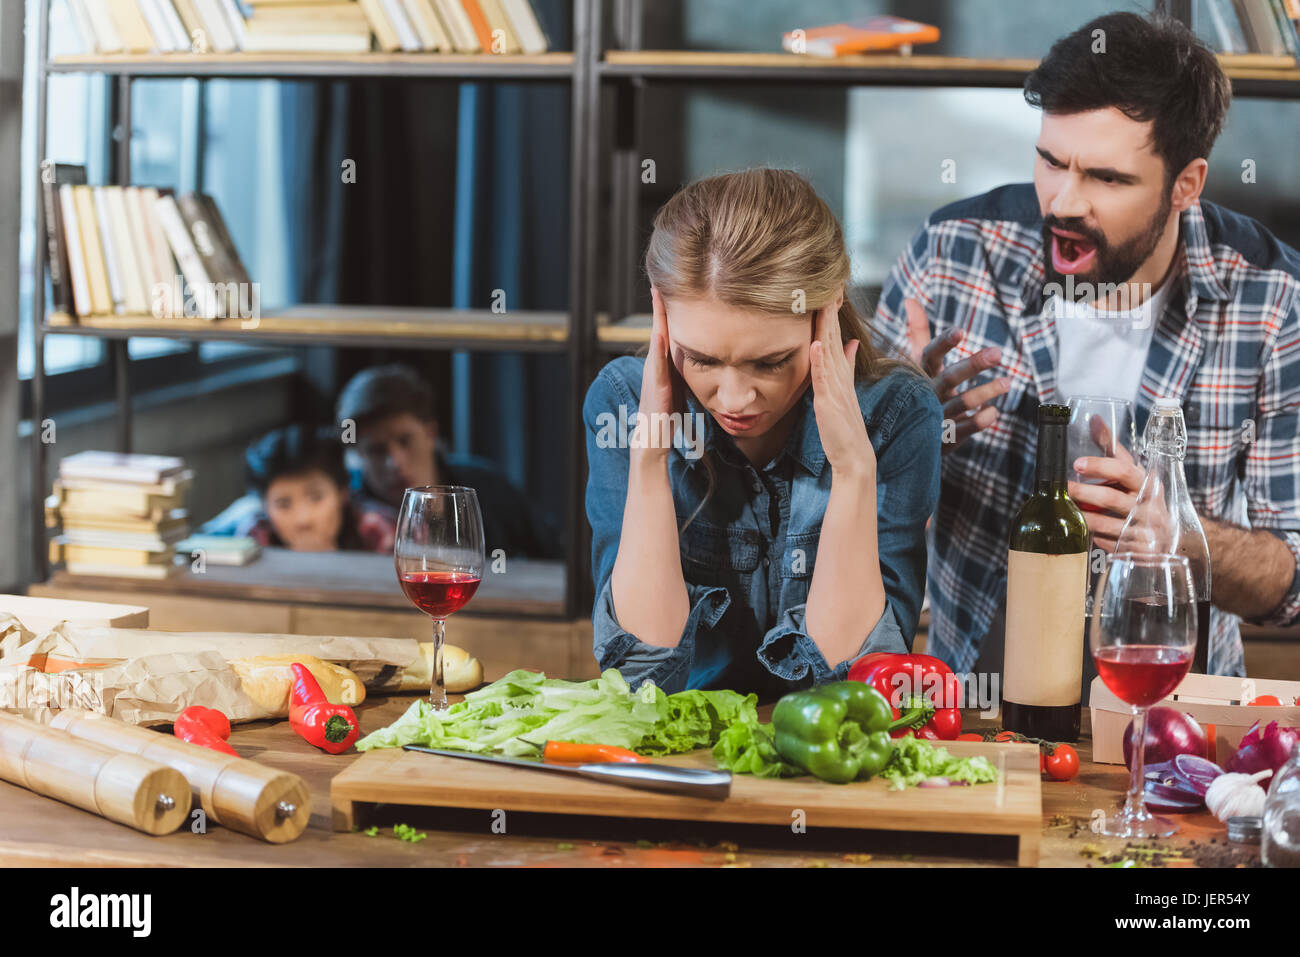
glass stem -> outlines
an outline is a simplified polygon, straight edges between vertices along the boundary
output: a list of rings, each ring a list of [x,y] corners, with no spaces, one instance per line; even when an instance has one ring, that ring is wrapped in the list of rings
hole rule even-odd
[[[1130,818],[1140,818],[1144,812],[1144,770],[1146,708],[1133,707],[1132,735],[1133,761],[1132,777],[1126,799],[1124,815]]]
[[[443,663],[443,654],[445,630],[445,620],[434,618],[433,625],[434,664],[429,704],[437,711],[442,711],[448,708],[445,686]]]

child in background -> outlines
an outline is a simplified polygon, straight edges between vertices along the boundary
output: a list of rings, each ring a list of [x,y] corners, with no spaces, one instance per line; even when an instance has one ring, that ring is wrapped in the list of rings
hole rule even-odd
[[[394,533],[390,522],[358,505],[349,494],[349,481],[341,445],[333,428],[293,425],[270,432],[250,445],[245,454],[247,483],[261,496],[262,510],[239,534],[248,535],[263,545],[303,551],[360,550],[392,554]]]

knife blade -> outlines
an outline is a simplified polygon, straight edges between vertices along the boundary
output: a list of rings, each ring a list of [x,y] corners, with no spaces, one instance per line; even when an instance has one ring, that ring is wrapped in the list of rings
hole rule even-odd
[[[476,760],[529,769],[574,774],[593,780],[633,788],[679,794],[715,800],[725,800],[729,795],[732,776],[730,772],[680,767],[651,763],[598,763],[575,765],[552,764],[537,760],[432,748],[410,744],[402,746],[407,750],[469,760]]]

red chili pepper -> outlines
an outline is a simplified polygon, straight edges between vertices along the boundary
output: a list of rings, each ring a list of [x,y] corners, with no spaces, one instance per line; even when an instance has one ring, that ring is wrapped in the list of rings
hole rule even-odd
[[[884,695],[894,708],[895,724],[890,736],[900,737],[917,728],[916,736],[936,740],[954,740],[961,732],[961,714],[957,704],[961,699],[960,682],[947,664],[939,659],[924,654],[901,654],[880,652],[867,655],[855,662],[848,674],[848,679],[865,682]],[[899,708],[907,708],[906,714],[900,713]]]
[[[342,753],[352,746],[359,733],[359,724],[350,706],[330,704],[315,678],[303,664],[295,662],[291,665],[294,675],[289,714],[291,727],[307,742],[332,754]]]
[[[173,733],[178,738],[219,752],[236,756],[240,756],[226,741],[230,733],[230,724],[228,718],[221,711],[200,706],[192,706],[183,710],[177,717],[173,725]]]

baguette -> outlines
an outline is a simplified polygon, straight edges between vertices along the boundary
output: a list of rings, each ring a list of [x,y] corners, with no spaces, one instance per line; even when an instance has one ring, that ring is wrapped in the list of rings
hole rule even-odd
[[[481,662],[463,649],[454,645],[444,644],[443,651],[444,685],[447,692],[458,693],[472,690],[483,683],[483,671]],[[432,684],[434,665],[434,646],[432,642],[420,642],[420,656],[402,671],[400,692],[428,691]]]
[[[342,666],[311,655],[260,655],[244,658],[229,659],[228,663],[239,677],[245,693],[275,717],[288,717],[293,680],[292,663],[297,662],[303,664],[317,680],[329,701],[334,704],[360,705],[365,699],[365,687],[355,673]]]

